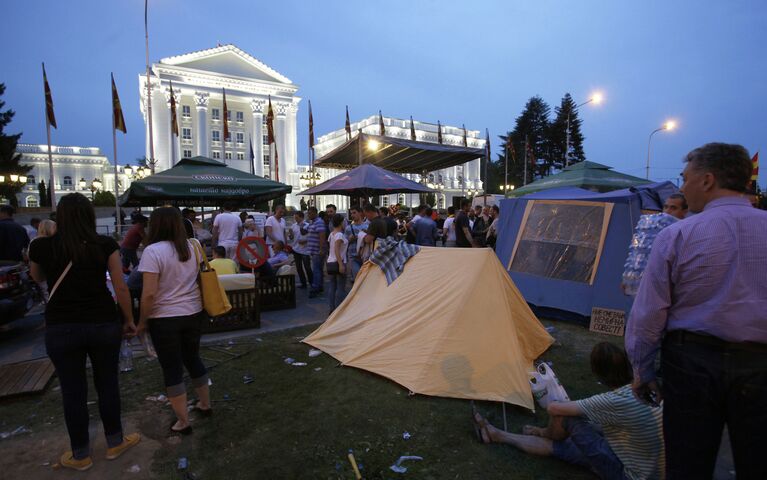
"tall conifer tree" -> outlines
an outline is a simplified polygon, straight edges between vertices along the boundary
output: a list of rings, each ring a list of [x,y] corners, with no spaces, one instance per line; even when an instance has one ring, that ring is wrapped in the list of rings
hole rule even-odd
[[[4,175],[6,178],[5,182],[0,183],[0,196],[8,199],[9,203],[15,207],[19,206],[15,195],[20,192],[22,188],[21,183],[10,183],[7,178],[10,174],[24,175],[32,169],[32,166],[20,164],[21,155],[15,152],[18,142],[21,137],[21,133],[17,134],[9,135],[5,133],[5,128],[11,121],[16,112],[12,110],[1,111],[6,103],[0,99],[0,175]],[[5,93],[5,84],[0,83],[0,98]]]

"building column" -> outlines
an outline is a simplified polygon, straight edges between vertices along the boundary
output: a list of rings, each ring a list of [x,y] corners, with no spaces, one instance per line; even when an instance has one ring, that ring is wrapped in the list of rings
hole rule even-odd
[[[169,110],[162,106],[165,102],[165,94],[160,82],[156,82],[153,78],[152,83],[152,123],[154,144],[155,164],[155,173],[170,168],[170,143],[168,142],[170,126],[169,114]]]
[[[211,157],[208,148],[208,142],[209,134],[208,129],[207,114],[209,99],[209,93],[203,92],[195,92],[194,97],[197,115],[196,124],[197,129],[196,134],[196,155],[206,157]]]
[[[289,104],[280,102],[276,107],[276,118],[275,135],[277,138],[278,164],[278,169],[279,179],[274,179],[282,183],[287,183],[288,175],[286,158],[288,154],[288,143],[286,123],[287,119],[287,111]]]
[[[266,102],[262,99],[257,99],[255,98],[251,100],[250,105],[252,110],[253,122],[251,133],[251,138],[253,143],[254,159],[255,164],[254,169],[255,175],[262,176],[264,175],[264,163],[263,158],[264,154],[263,149],[263,113]]]

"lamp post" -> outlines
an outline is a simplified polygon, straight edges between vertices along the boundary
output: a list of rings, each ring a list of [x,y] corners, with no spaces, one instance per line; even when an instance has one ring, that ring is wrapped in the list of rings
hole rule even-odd
[[[648,141],[648,147],[646,167],[646,179],[649,180],[650,162],[650,153],[651,141],[654,134],[660,131],[665,130],[672,131],[676,126],[676,122],[670,120],[665,122],[662,126],[652,131],[649,136]]]
[[[567,119],[566,134],[566,141],[564,158],[565,162],[564,161],[565,167],[569,165],[570,132],[570,116],[573,111],[568,111]],[[594,92],[591,96],[587,101],[580,104],[577,104],[574,110],[576,110],[582,106],[591,103],[598,105],[603,101],[603,95],[599,92]]]
[[[302,180],[306,182],[309,188],[313,188],[321,178],[321,174],[311,167],[305,174],[300,176],[300,180]],[[310,200],[311,206],[316,206],[316,196],[314,194]]]
[[[94,200],[95,192],[100,190],[102,186],[102,182],[98,178],[94,178],[94,180],[88,185],[86,180],[82,177],[79,182],[80,188],[84,190],[87,187],[91,192],[91,197],[92,201]]]
[[[18,184],[22,186],[26,184],[28,179],[26,175],[12,173],[7,175],[3,174],[0,174],[0,183],[7,184]],[[11,201],[10,197],[7,201]],[[17,195],[14,192],[13,196]]]
[[[516,187],[512,184],[508,184],[504,185],[501,185],[500,188],[504,193],[504,198],[507,198],[510,191],[513,191]]]

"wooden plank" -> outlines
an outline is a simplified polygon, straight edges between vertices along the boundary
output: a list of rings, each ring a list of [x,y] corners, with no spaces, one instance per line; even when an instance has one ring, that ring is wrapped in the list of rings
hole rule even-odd
[[[2,376],[6,377],[6,381],[0,390],[0,396],[6,395],[8,391],[13,391],[15,385],[18,381],[26,372],[31,366],[26,362],[22,364],[14,364],[4,367],[0,372],[3,372]]]
[[[34,385],[36,385],[40,379],[44,374],[50,361],[45,362],[40,362],[36,367],[33,373],[29,376],[27,380],[24,384],[19,390],[25,392],[33,390]]]
[[[4,397],[28,393],[38,392],[45,387],[55,371],[56,370],[48,358],[0,367],[0,376],[4,380],[2,388],[0,391],[0,397]]]
[[[34,386],[32,387],[31,392],[37,392],[45,389],[48,384],[53,376],[55,372],[55,368],[51,362],[49,362],[42,376]]]

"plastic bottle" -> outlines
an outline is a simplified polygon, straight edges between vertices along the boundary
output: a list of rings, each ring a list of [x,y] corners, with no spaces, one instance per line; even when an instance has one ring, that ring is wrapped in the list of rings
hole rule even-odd
[[[120,369],[121,372],[129,372],[133,370],[133,351],[128,339],[124,339],[121,347],[119,359]]]

